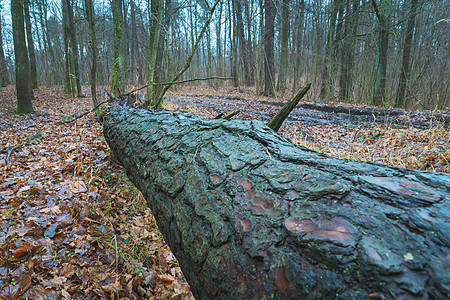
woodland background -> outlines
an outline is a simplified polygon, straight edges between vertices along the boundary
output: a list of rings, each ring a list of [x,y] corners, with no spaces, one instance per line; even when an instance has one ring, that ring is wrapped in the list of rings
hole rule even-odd
[[[287,0],[271,1],[228,0],[220,1],[187,71],[180,79],[216,76],[233,77],[232,81],[209,81],[208,85],[252,86],[257,94],[273,95],[292,94],[307,82],[312,82],[312,89],[308,97],[318,101],[336,100],[360,104],[381,104],[420,109],[444,109],[448,107],[449,73],[449,6],[447,1],[433,0],[333,0]],[[126,86],[163,82],[172,79],[186,61],[213,4],[211,1],[143,0],[79,1],[25,0],[23,4],[25,20],[27,49],[30,62],[33,86],[65,84],[67,92],[90,82],[93,52],[97,52],[95,77],[100,85],[117,85],[124,91]],[[3,1],[1,11],[0,81],[3,86],[14,80],[14,54],[9,1]],[[92,29],[97,34],[93,40]]]

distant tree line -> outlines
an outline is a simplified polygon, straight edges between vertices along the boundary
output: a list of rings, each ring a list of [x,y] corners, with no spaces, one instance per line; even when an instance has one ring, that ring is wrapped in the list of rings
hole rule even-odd
[[[229,82],[210,80],[207,84],[215,86],[226,84],[254,87],[257,93],[271,96],[294,93],[307,82],[313,82],[309,98],[320,102],[339,101],[361,104],[390,105],[400,107],[426,109],[445,109],[449,107],[449,70],[450,26],[448,2],[435,0],[225,0],[219,2],[197,45],[197,41],[216,1],[208,0],[116,0],[106,1],[84,0],[10,0],[12,18],[5,18],[10,13],[3,2],[0,29],[0,84],[4,86],[28,75],[30,89],[42,85],[64,85],[66,93],[83,96],[81,85],[85,84],[109,86],[116,95],[132,85],[149,84],[147,101],[148,105],[161,94],[164,86],[152,84],[171,81],[189,60],[190,66],[179,76],[180,80],[201,77],[230,76],[234,79]],[[191,49],[198,47],[190,61]],[[6,20],[12,20],[11,28]]]

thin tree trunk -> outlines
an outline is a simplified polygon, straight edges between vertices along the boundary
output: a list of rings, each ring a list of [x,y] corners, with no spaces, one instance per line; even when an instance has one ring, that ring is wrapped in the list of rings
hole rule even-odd
[[[3,46],[2,24],[2,8],[0,8],[0,86],[3,87],[11,83],[10,82],[10,81],[7,68]]]
[[[372,0],[372,3],[375,10],[378,21],[378,41],[377,45],[376,66],[376,76],[374,85],[373,104],[378,105],[382,105],[385,100],[386,94],[386,84],[387,62],[387,55],[389,40],[390,17],[392,5],[392,0],[381,0],[380,4],[378,5],[375,0]]]
[[[295,56],[293,64],[294,74],[293,86],[293,90],[297,89],[299,85],[299,79],[301,75],[302,65],[303,37],[304,23],[305,1],[301,0],[299,4],[299,13],[297,17],[297,30],[295,42]]]
[[[146,94],[146,98],[145,107],[149,107],[154,104],[158,91],[159,87],[154,87],[152,83],[158,83],[160,79],[159,75],[159,69],[160,65],[158,61],[159,53],[158,55],[159,50],[161,34],[161,30],[164,10],[164,0],[151,0],[150,27],[149,53],[148,78],[148,86]]]
[[[325,56],[321,73],[321,82],[320,99],[328,99],[330,96],[331,85],[330,82],[330,73],[332,69],[333,61],[334,57],[335,41],[335,36],[337,16],[339,8],[340,0],[334,0],[332,4],[332,8],[327,37],[326,47],[325,52]]]
[[[130,4],[131,8],[131,45],[131,77],[132,81],[142,82],[142,73],[140,63],[140,56],[138,44],[138,39],[135,8],[136,5],[134,1],[135,0],[131,0]]]
[[[39,11],[40,23],[43,24],[43,35],[45,35],[45,39],[46,51],[48,59],[46,63],[50,69],[49,74],[50,72],[50,78],[46,85],[48,85],[52,83],[57,84],[58,82],[58,78],[56,70],[56,65],[52,62],[56,62],[53,49],[48,32],[48,28],[47,11],[47,5],[46,1],[42,1],[44,2],[39,2]],[[64,18],[64,13],[63,16]],[[64,25],[64,20],[63,23]]]
[[[339,92],[340,100],[347,102],[350,100],[351,78],[351,71],[350,69],[353,58],[352,52],[353,52],[352,46],[354,18],[352,17],[358,12],[355,12],[355,8],[352,9],[350,8],[351,2],[347,0],[346,7],[346,13],[344,27],[344,36],[342,48],[341,65],[341,70],[339,80]],[[353,1],[354,1],[358,2],[358,0]]]
[[[93,2],[93,0],[85,0],[85,10],[89,28],[91,40],[90,43],[90,47],[92,56],[90,77],[91,91],[92,96],[93,108],[98,106],[96,91],[96,87],[97,65],[97,58],[98,54],[96,34],[95,23],[95,12]],[[101,113],[97,107],[96,113],[98,115]]]
[[[406,107],[408,102],[408,97],[405,97],[406,88],[407,84],[407,80],[410,74],[410,63],[409,63],[411,51],[411,46],[413,37],[415,22],[415,18],[418,0],[410,0],[410,9],[407,26],[405,39],[404,42],[401,71],[400,73],[399,84],[396,98],[395,105],[399,107]]]
[[[72,6],[71,0],[66,0],[68,9],[69,27],[71,56],[70,56],[72,60],[73,70],[75,77],[76,86],[77,92],[77,97],[82,97],[81,79],[81,75],[79,69],[79,61],[78,46],[76,38],[76,33],[74,21],[73,7]]]
[[[264,96],[274,96],[274,86],[275,82],[274,65],[274,29],[275,9],[274,0],[264,0],[265,14],[265,20],[264,43],[264,78],[265,83],[264,88]]]
[[[154,63],[153,74],[153,78],[152,82],[155,83],[164,82],[166,78],[165,74],[165,70],[163,68],[163,60],[165,49],[166,41],[170,26],[170,18],[172,11],[172,7],[171,0],[165,0],[165,6],[160,8],[163,10],[163,16],[161,13],[159,21],[161,24],[158,29],[159,33],[158,44],[156,56],[156,59]],[[152,91],[152,104],[156,103],[157,100],[162,92],[163,88],[162,86],[153,86]],[[163,19],[164,23],[162,25]]]
[[[237,36],[239,47],[239,61],[241,66],[242,66],[244,78],[244,82],[246,86],[250,86],[252,84],[249,66],[249,61],[248,57],[247,44],[245,38],[244,32],[244,28],[242,14],[242,5],[241,0],[233,0],[233,10],[235,17],[236,22]]]
[[[250,15],[250,10],[248,0],[243,0],[244,2],[245,13],[247,22],[247,51],[249,63],[249,70],[250,84],[254,86],[255,80],[255,60],[253,48],[252,37],[252,30],[251,26],[252,22],[251,21],[252,19]]]
[[[207,19],[192,48],[190,54],[183,67],[172,79],[168,84],[166,84],[156,100],[153,105],[153,109],[161,105],[162,99],[165,94],[171,87],[184,73],[190,66],[191,62],[198,47],[198,45],[210,23],[214,12],[217,6],[221,0],[216,0],[214,4],[211,9]]]
[[[289,13],[290,9],[289,4],[290,6],[290,0],[283,0],[282,3],[281,38],[281,46],[280,65],[280,69],[277,86],[278,91],[284,92],[286,88],[286,80],[288,65],[288,51],[290,27],[290,18]]]
[[[30,72],[32,88],[37,88],[38,86],[37,70],[36,63],[36,58],[34,48],[34,44],[32,36],[32,29],[29,8],[29,0],[24,0],[24,15],[26,27],[27,44],[27,48],[29,57],[30,68]]]
[[[237,35],[236,14],[232,13],[233,10],[231,1],[233,1],[234,0],[229,0],[229,9],[230,31],[230,37],[231,51],[232,53],[230,62],[231,64],[231,71],[233,79],[233,85],[236,89],[239,85],[238,62],[237,40]],[[232,29],[232,34],[231,32]]]
[[[114,42],[114,51],[113,66],[112,79],[111,90],[114,95],[120,95],[124,90],[124,58],[123,35],[123,11],[122,0],[112,0],[111,4],[113,15]]]
[[[221,22],[222,18],[223,3],[221,2],[220,4],[217,22],[216,25],[216,42],[217,60],[216,65],[217,63],[216,72],[218,76],[220,76],[224,75],[223,72],[223,62],[222,47],[221,40],[222,42],[221,33],[222,26]],[[218,85],[222,85],[221,81],[216,79],[215,83],[216,87]]]
[[[65,73],[64,79],[65,77],[64,83],[65,81],[64,90],[65,94],[74,94],[75,90],[73,79],[73,72],[72,53],[70,43],[70,28],[69,15],[68,0],[62,0],[63,20],[63,35],[64,41],[65,63]]]
[[[25,40],[24,15],[23,10],[23,0],[11,0],[11,10],[12,22],[13,36],[15,59],[16,90],[17,94],[17,114],[30,113],[33,111],[32,103],[33,93],[31,85],[29,61]]]

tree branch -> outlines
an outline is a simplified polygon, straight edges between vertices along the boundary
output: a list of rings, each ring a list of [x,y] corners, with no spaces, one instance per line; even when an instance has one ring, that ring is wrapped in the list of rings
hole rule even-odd
[[[189,67],[194,55],[200,41],[202,37],[210,23],[214,12],[218,4],[221,0],[216,0],[216,1],[210,11],[208,18],[203,27],[191,51],[190,55],[187,60],[184,66],[172,80],[168,83],[157,97],[154,102],[153,105],[154,108],[157,108],[162,100],[162,98],[164,95],[170,88],[181,76]]]
[[[231,77],[225,77],[214,76],[210,77],[202,78],[197,78],[179,81],[172,82],[156,83],[152,83],[153,86],[167,85],[172,84],[170,85],[176,84],[180,84],[188,82],[197,81],[203,81],[215,79],[221,80],[225,80],[234,79]],[[148,84],[132,90],[124,94],[123,95],[123,96],[127,96],[135,92],[143,89],[148,87],[150,85]]]
[[[378,5],[376,1],[377,0],[371,0],[373,6],[378,20],[381,20],[381,16]]]

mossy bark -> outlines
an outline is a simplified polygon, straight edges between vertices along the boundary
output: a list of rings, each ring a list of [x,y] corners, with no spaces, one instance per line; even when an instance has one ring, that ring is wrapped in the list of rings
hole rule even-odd
[[[113,15],[114,42],[114,50],[113,67],[111,89],[113,94],[117,96],[124,92],[124,60],[123,37],[123,13],[122,0],[112,0],[111,4]]]
[[[336,159],[296,145],[258,121],[232,120],[206,120],[194,115],[167,111],[139,110],[126,107],[111,107],[104,124],[105,137],[114,153],[124,166],[131,181],[143,192],[165,238],[177,258],[196,299],[368,299],[370,294],[383,298],[427,298],[442,299],[447,296],[450,283],[449,263],[450,229],[449,225],[450,178],[448,174],[422,172],[357,161]]]

